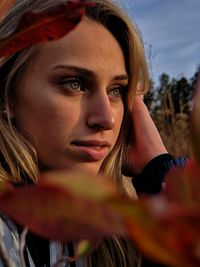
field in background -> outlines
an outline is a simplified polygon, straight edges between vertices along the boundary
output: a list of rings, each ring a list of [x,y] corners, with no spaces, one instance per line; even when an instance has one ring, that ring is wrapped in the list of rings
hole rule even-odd
[[[153,118],[154,121],[157,127],[163,141],[168,151],[168,152],[177,157],[181,156],[185,156],[190,157],[192,154],[191,145],[190,124],[189,115],[188,115],[184,113],[174,114],[169,114],[167,111],[167,115],[164,111],[159,114],[158,112]]]
[[[179,105],[178,113],[176,108],[175,108],[171,93],[168,91],[161,95],[157,95],[156,101],[160,103],[158,107],[152,111],[151,107],[156,105],[154,101],[152,101],[150,106],[148,107],[150,111],[152,117],[155,123],[163,141],[169,153],[177,157],[182,156],[192,157],[191,139],[190,126],[190,109],[191,101],[187,101],[187,109],[184,103],[183,107],[183,101],[178,101]]]

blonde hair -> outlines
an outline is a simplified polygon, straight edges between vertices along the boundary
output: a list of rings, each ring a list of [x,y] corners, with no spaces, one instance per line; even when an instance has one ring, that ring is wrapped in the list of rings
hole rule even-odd
[[[101,172],[112,178],[124,195],[128,194],[121,171],[126,153],[128,136],[127,130],[130,129],[131,123],[129,116],[132,107],[138,84],[143,91],[147,90],[149,85],[148,73],[144,50],[138,29],[121,8],[109,0],[92,0],[89,2],[95,2],[95,6],[87,8],[86,12],[86,16],[104,25],[113,35],[119,43],[123,51],[125,59],[127,72],[129,76],[128,94],[124,100],[125,114],[118,139],[111,153],[104,161],[101,167]],[[9,101],[13,98],[18,83],[27,65],[37,50],[37,46],[19,52],[11,57],[2,59],[0,65],[0,102],[1,106],[0,113],[0,154],[1,158],[0,173],[0,180],[6,180],[13,183],[28,183],[26,182],[36,183],[39,172],[37,158],[37,153],[33,147],[23,137],[17,130],[15,126],[15,122],[9,118]],[[121,262],[121,266],[133,266],[134,259],[127,261],[127,252],[129,256],[133,254],[133,248],[129,241],[120,241],[119,239],[113,238],[113,239],[102,243],[92,257],[87,259],[87,266],[93,266],[93,258],[97,259],[95,267],[105,266],[106,267],[117,266],[116,258]],[[0,24],[0,39],[4,38],[7,34],[12,32],[14,26],[24,12],[36,10],[41,11],[52,7],[62,2],[66,2],[66,0],[19,0]],[[6,119],[3,109],[8,112]],[[116,257],[116,247],[118,252],[118,257]]]

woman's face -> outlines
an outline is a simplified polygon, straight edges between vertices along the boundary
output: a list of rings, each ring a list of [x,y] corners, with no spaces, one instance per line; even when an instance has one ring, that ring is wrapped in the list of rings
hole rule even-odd
[[[40,47],[38,52],[27,67],[16,91],[16,101],[14,105],[11,109],[19,130],[34,146],[38,154],[41,168],[48,169],[59,169],[77,167],[83,168],[96,174],[104,160],[111,151],[115,144],[119,134],[124,112],[122,97],[127,89],[128,80],[123,53],[118,43],[109,31],[101,25],[85,17],[76,28],[60,40],[44,44]]]

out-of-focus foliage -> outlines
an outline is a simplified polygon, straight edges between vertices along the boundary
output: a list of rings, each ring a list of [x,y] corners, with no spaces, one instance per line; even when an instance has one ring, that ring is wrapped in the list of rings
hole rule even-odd
[[[97,177],[81,172],[53,172],[47,173],[41,176],[37,185],[18,188],[6,188],[4,183],[4,188],[0,194],[0,210],[4,212],[20,224],[25,225],[32,231],[37,234],[46,238],[59,240],[63,242],[82,239],[97,240],[106,236],[110,236],[114,235],[132,238],[138,246],[145,254],[153,259],[173,266],[188,267],[198,267],[200,263],[199,245],[200,239],[200,167],[195,161],[191,161],[184,169],[179,168],[172,171],[167,177],[164,191],[155,197],[142,197],[138,200],[123,199],[109,179],[101,176]]]
[[[0,208],[21,224],[26,225],[34,232],[49,239],[57,239],[64,242],[81,239],[85,239],[89,238],[94,239],[112,234],[125,235],[125,228],[123,224],[123,220],[116,211],[108,206],[107,203],[110,199],[118,199],[115,189],[111,183],[107,183],[102,177],[98,178],[81,172],[77,173],[56,173],[52,172],[39,178],[39,183],[35,186],[28,186],[17,189],[12,189],[2,193],[0,197]],[[29,201],[24,201],[26,199]]]
[[[16,28],[12,34],[5,38],[0,40],[0,57],[9,56],[21,50],[37,44],[42,42],[59,39],[66,34],[76,26],[80,21],[84,13],[85,7],[92,4],[86,1],[82,2],[76,1],[69,1],[69,2],[58,5],[56,9],[55,7],[52,9],[41,13],[37,13],[29,12],[24,14],[21,18]]]

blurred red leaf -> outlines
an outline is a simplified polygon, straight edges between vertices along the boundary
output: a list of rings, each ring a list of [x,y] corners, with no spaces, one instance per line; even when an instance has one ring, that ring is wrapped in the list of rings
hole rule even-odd
[[[112,205],[114,209],[119,209],[123,215],[129,236],[133,239],[138,247],[143,253],[143,254],[152,259],[159,262],[164,263],[171,264],[172,266],[176,266],[177,260],[176,251],[170,247],[168,247],[169,243],[165,238],[165,230],[163,226],[156,215],[152,213],[152,211],[149,206],[149,202],[151,201],[151,198],[147,198],[147,200],[140,200],[137,202],[131,204],[127,203],[126,206],[120,202],[112,202],[111,206]]]
[[[3,19],[5,15],[16,1],[17,0],[1,0],[0,3],[0,21]]]
[[[28,186],[12,190],[8,190],[0,195],[0,209],[6,213],[20,224],[28,226],[29,229],[39,235],[52,239],[57,239],[63,242],[80,239],[93,239],[114,234],[125,234],[125,228],[122,222],[122,217],[115,211],[109,208],[106,204],[107,198],[119,198],[114,186],[102,177],[93,176],[82,173],[59,172],[57,173],[50,173],[42,176],[37,186]]]
[[[186,209],[180,205],[170,203],[162,196],[156,196],[158,197],[144,199],[139,201],[127,218],[127,224],[130,234],[138,246],[145,255],[153,259],[153,260],[167,264],[171,266],[184,267],[196,267],[200,266],[200,255],[199,251],[200,239],[200,213],[199,209],[193,210]]]
[[[194,160],[189,160],[184,168],[177,167],[171,170],[166,177],[166,182],[164,188],[165,195],[169,201],[175,201],[184,205],[185,207],[194,208],[200,207],[200,166],[198,162]]]
[[[127,206],[126,208],[120,203],[121,207],[120,209],[126,218],[126,221],[130,234],[143,253],[155,260],[162,262],[171,266],[192,267],[196,267],[200,266],[200,182],[200,167],[198,162],[190,159],[184,168],[177,167],[170,171],[166,178],[166,181],[163,193],[155,197],[144,197],[139,199],[138,203],[131,204],[132,208]],[[117,203],[113,203],[114,207]]]
[[[49,239],[57,239],[63,242],[82,239],[95,239],[107,236],[117,235],[120,236],[130,236],[135,242],[144,254],[156,261],[164,263],[171,266],[186,267],[195,267],[200,266],[200,211],[198,203],[199,199],[198,191],[200,186],[199,173],[199,167],[196,162],[191,161],[183,171],[179,168],[172,172],[173,176],[169,176],[166,180],[166,187],[163,193],[155,197],[144,197],[136,201],[121,198],[113,184],[101,176],[97,177],[81,172],[77,173],[73,172],[53,172],[47,173],[41,176],[38,185],[32,186],[27,186],[23,188],[2,190],[0,194],[0,209],[6,213],[19,223],[26,225],[34,232]],[[179,186],[177,190],[177,183]],[[186,189],[188,185],[189,190]],[[195,177],[192,176],[196,173]]]
[[[47,11],[38,13],[28,12],[22,16],[16,29],[12,34],[4,39],[0,39],[0,57],[9,56],[21,50],[37,44],[42,42],[59,39],[73,29],[80,21],[84,13],[86,7],[92,4],[86,1],[82,2],[72,1],[74,2],[69,1],[69,2],[58,5],[57,7]]]

